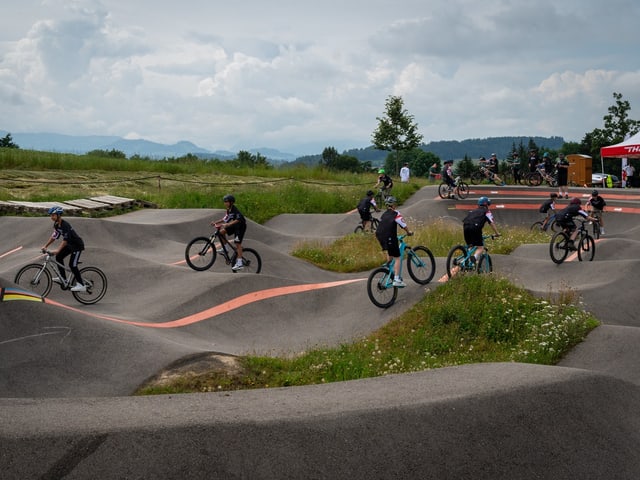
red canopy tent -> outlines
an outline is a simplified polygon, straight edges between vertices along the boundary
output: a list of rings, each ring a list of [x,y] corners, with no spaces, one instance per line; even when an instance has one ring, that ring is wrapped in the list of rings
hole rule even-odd
[[[628,139],[620,143],[614,145],[601,148],[601,157],[626,158],[640,158],[640,131]]]

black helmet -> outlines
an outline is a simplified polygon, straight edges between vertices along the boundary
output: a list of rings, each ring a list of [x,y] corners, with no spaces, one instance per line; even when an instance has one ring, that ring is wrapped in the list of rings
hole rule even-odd
[[[374,194],[375,193],[371,190],[368,190],[366,193],[367,196],[373,196]]]
[[[600,193],[596,190],[593,190],[591,194],[592,196],[596,196]]]
[[[235,198],[233,195],[229,194],[228,194],[223,197],[223,202],[226,202],[235,203]]]

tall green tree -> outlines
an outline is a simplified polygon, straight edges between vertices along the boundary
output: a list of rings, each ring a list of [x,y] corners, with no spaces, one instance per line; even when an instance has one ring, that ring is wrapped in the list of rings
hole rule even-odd
[[[403,98],[399,96],[389,96],[385,103],[385,114],[382,118],[377,116],[378,126],[372,135],[372,143],[377,149],[388,151],[395,155],[394,162],[394,173],[399,175],[400,165],[400,154],[413,149],[421,145],[423,139],[422,135],[418,133],[418,127],[414,120],[414,117],[405,110]]]

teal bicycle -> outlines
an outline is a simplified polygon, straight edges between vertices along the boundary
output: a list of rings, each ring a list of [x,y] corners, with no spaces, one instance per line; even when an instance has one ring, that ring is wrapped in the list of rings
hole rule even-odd
[[[400,277],[402,277],[402,263],[406,256],[406,264],[409,275],[415,282],[421,285],[425,285],[433,279],[435,272],[435,259],[431,251],[425,246],[410,247],[404,240],[406,234],[398,236],[400,252]],[[392,259],[391,263],[386,263],[382,266],[375,269],[369,276],[367,283],[367,291],[369,298],[374,305],[381,308],[387,308],[394,304],[397,298],[398,290],[399,287],[393,285],[394,275],[394,264],[397,259]]]
[[[446,266],[448,277],[450,278],[457,273],[464,273],[475,272],[480,274],[493,272],[492,260],[489,254],[487,245],[484,245],[484,251],[476,262],[475,255],[478,246],[462,245],[453,246],[447,255]],[[500,235],[491,234],[491,235],[482,235],[483,241],[490,238],[494,239]]]

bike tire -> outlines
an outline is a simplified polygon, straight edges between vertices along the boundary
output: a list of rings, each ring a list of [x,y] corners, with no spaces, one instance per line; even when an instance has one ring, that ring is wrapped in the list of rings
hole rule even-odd
[[[468,270],[466,263],[467,261],[467,256],[468,252],[466,247],[462,245],[457,245],[452,247],[448,253],[446,261],[446,269],[448,277],[450,278],[456,273],[462,273]]]
[[[242,257],[243,261],[243,268],[237,272],[240,272],[256,274],[260,273],[262,265],[262,261],[260,256],[257,251],[251,248],[243,248],[243,253]],[[231,261],[231,266],[235,265],[237,257],[237,252],[234,252]],[[231,270],[235,273],[238,273],[234,270]]]
[[[378,218],[372,217],[371,224],[371,226],[372,232],[376,232],[378,228],[380,222]]]
[[[435,274],[435,259],[431,251],[426,246],[415,246],[409,251],[407,257],[407,269],[410,276],[416,283],[423,285],[428,284],[433,278]]]
[[[578,258],[580,262],[584,260],[589,261],[593,261],[595,254],[595,239],[588,234],[580,239],[578,247]]]
[[[551,181],[548,182],[549,184],[552,188],[556,188],[558,187],[558,183],[557,178],[553,177],[551,180]]]
[[[185,258],[186,262],[193,270],[202,271],[209,269],[215,262],[217,253],[215,247],[208,237],[197,237],[189,242],[185,250]]]
[[[549,229],[550,228],[553,232],[558,232],[562,230],[562,228],[556,220],[555,218],[551,221]]]
[[[30,264],[21,268],[15,276],[14,283],[43,297],[45,297],[50,293],[53,282],[51,274],[47,268],[43,268],[43,264]]]
[[[480,257],[477,268],[477,274],[487,274],[492,272],[493,270],[492,260],[489,254],[483,253]]]
[[[362,234],[364,233],[364,229],[361,223],[354,229],[354,233],[357,234]]]
[[[440,197],[440,198],[445,199],[449,198],[449,188],[447,183],[441,183],[438,188],[438,193]]]
[[[542,178],[541,174],[537,172],[532,172],[534,173],[530,173],[527,177],[527,182],[529,186],[539,186],[542,182]]]
[[[483,182],[485,178],[485,176],[480,172],[473,172],[470,177],[470,181],[473,185],[477,185]]]
[[[491,178],[491,180],[495,186],[501,186],[503,183],[502,179],[498,178],[499,177],[495,174],[493,174]]]
[[[458,184],[457,192],[458,196],[460,199],[464,199],[468,197],[470,192],[468,184],[462,182]]]
[[[99,268],[90,266],[79,270],[84,284],[87,287],[86,292],[71,292],[75,299],[79,302],[86,305],[94,304],[103,298],[107,290],[107,280],[106,276]]]
[[[567,257],[569,252],[568,246],[568,242],[569,238],[567,234],[562,231],[554,234],[550,242],[550,256],[553,262],[557,264],[561,264]]]
[[[374,305],[380,308],[387,308],[393,305],[397,298],[398,288],[392,286],[392,281],[390,277],[390,272],[388,267],[380,267],[372,271],[367,280],[367,293],[370,300]]]
[[[595,239],[599,239],[600,237],[601,232],[600,230],[600,226],[599,222],[593,222],[593,238]]]
[[[537,221],[533,223],[530,228],[531,231],[543,231],[543,222],[541,221]]]

